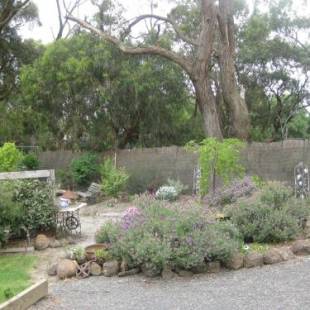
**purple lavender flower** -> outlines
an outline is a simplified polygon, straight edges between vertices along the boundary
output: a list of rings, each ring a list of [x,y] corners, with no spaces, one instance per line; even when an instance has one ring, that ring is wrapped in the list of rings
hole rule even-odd
[[[142,224],[144,219],[143,215],[139,209],[135,207],[131,207],[127,209],[124,216],[123,217],[121,222],[121,226],[123,230],[127,230],[136,226],[139,224]]]

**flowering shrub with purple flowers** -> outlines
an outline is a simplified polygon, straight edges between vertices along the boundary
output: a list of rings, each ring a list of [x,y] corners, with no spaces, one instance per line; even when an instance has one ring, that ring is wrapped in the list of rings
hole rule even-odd
[[[205,201],[208,206],[216,206],[228,204],[236,202],[239,198],[248,196],[252,194],[257,188],[251,177],[247,176],[240,180],[234,180],[228,187],[224,188],[218,188],[215,192],[215,194],[209,194],[205,197]]]
[[[180,209],[177,205],[168,207],[162,204],[154,203],[144,209],[132,208],[128,209],[120,222],[112,224],[118,228],[112,230],[110,226],[109,229],[101,228],[105,233],[105,240],[112,240],[110,251],[116,258],[126,260],[130,267],[140,267],[147,266],[155,272],[159,274],[165,265],[169,265],[175,268],[191,269],[213,260],[226,261],[232,254],[240,249],[241,245],[238,232],[232,224],[226,223],[210,222],[202,207],[194,206],[190,209],[184,210]],[[118,231],[117,237],[113,234]],[[109,237],[109,231],[113,233]]]
[[[122,219],[121,224],[121,228],[124,230],[128,230],[135,227],[135,226],[143,223],[144,218],[142,213],[141,210],[135,207],[131,207],[126,210],[125,214]]]

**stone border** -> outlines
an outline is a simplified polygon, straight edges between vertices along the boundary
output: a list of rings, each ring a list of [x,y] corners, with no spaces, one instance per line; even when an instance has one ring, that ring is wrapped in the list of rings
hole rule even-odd
[[[17,295],[0,305],[0,310],[23,310],[27,309],[41,299],[47,296],[48,294],[48,282],[47,280],[43,280],[23,291]]]

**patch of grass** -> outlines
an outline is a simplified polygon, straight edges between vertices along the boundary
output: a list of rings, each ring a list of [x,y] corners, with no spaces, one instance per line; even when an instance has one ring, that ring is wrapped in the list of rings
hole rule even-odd
[[[1,303],[14,296],[30,286],[31,282],[30,273],[35,264],[37,259],[35,256],[20,255],[12,256],[1,256],[0,259],[0,303]]]

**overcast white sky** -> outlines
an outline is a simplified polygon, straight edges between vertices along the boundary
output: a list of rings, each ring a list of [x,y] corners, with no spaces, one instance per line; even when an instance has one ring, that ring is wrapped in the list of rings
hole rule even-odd
[[[39,10],[39,15],[42,26],[40,27],[37,25],[27,25],[21,30],[23,37],[36,39],[41,41],[47,43],[53,40],[53,34],[57,34],[58,26],[58,19],[56,1],[54,0],[32,0],[37,6]],[[150,0],[117,0],[124,8],[126,12],[125,13],[126,18],[131,18],[143,14],[150,11]],[[95,7],[91,5],[91,1],[89,0],[73,14],[82,18],[86,15],[87,16],[92,16],[95,11]],[[158,14],[165,15],[170,11],[171,5],[169,0],[159,0],[155,2],[160,4],[154,12]]]
[[[31,0],[38,6],[40,19],[42,26],[34,25],[31,26],[27,25],[20,31],[25,38],[31,38],[41,40],[44,44],[53,41],[53,34],[56,34],[58,29],[58,20],[57,9],[55,0]],[[126,11],[125,16],[127,19],[150,12],[150,4],[151,0],[118,0],[123,6]],[[85,16],[92,16],[96,9],[91,4],[90,0],[85,0],[86,3],[73,15],[83,18]],[[310,15],[310,1],[302,0],[294,0],[294,6],[302,15]],[[155,0],[159,4],[155,12],[160,15],[166,15],[170,10],[172,6],[170,0]],[[254,0],[248,0],[250,3]]]

